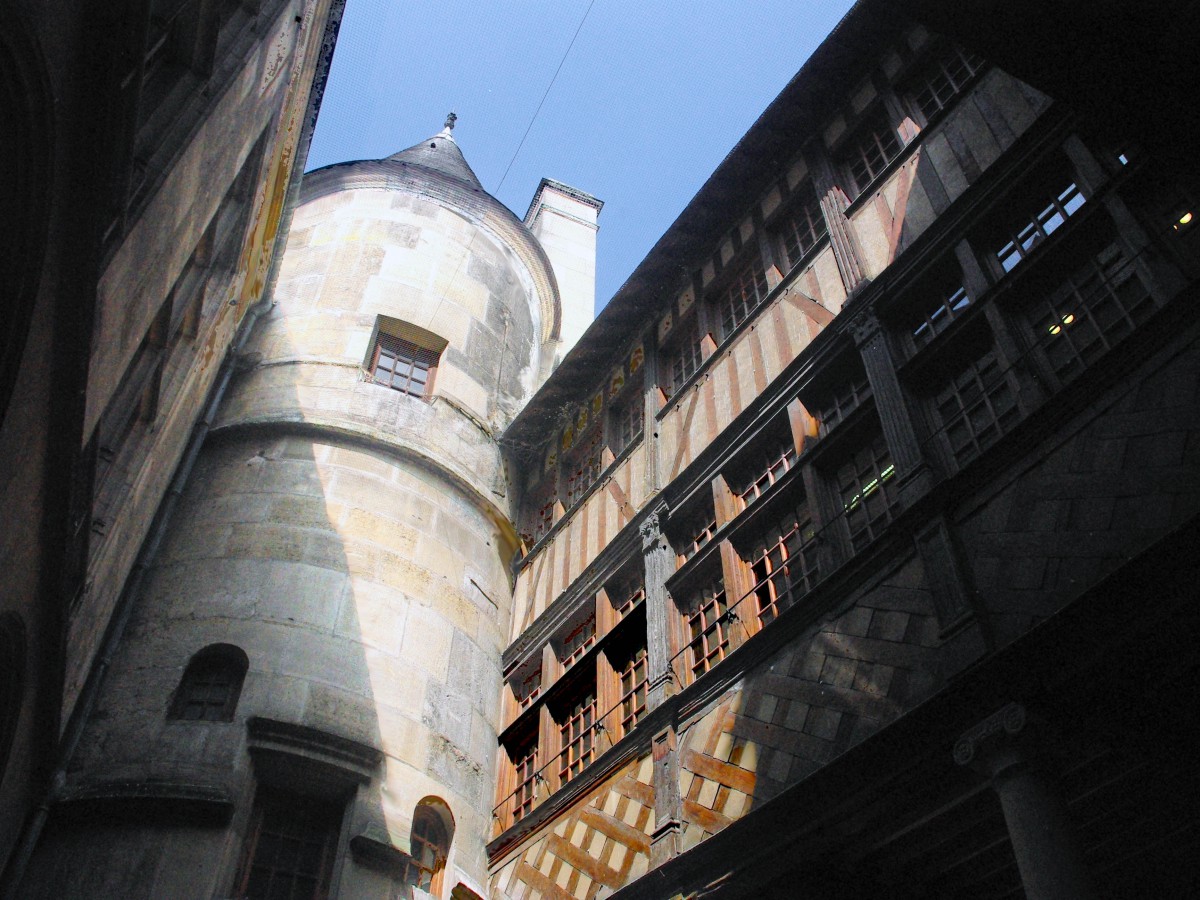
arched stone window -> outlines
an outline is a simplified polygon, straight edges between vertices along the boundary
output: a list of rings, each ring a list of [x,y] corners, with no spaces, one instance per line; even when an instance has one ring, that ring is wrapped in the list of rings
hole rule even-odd
[[[197,652],[189,663],[173,699],[168,718],[196,721],[232,721],[248,666],[248,658],[240,648],[227,644],[213,644]]]
[[[13,613],[5,613],[0,616],[0,783],[2,781],[21,711],[23,696],[25,660],[25,630],[20,618]]]
[[[440,896],[442,888],[442,876],[453,836],[454,822],[447,805],[438,798],[428,797],[419,802],[415,810],[411,832],[410,855],[412,860],[406,881],[412,886],[420,889],[434,896]]]

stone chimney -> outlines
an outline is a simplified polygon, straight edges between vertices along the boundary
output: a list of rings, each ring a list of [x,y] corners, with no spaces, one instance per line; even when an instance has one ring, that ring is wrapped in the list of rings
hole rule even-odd
[[[561,360],[594,319],[596,237],[598,226],[598,218],[603,202],[585,192],[548,178],[542,178],[524,220],[526,225],[541,244],[551,262],[558,284],[562,304],[561,339],[556,355]]]

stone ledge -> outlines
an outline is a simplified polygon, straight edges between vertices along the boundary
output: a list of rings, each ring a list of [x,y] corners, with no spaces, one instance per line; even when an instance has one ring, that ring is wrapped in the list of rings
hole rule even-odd
[[[206,825],[224,825],[230,820],[234,807],[233,799],[225,788],[214,785],[190,782],[148,779],[132,779],[71,785],[65,788],[55,804],[55,815],[75,821],[97,818],[109,822],[161,822],[165,820]]]

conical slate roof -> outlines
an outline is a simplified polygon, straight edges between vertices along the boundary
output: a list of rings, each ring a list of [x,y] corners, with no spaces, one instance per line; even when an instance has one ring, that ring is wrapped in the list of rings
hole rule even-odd
[[[482,188],[481,184],[454,140],[451,133],[455,116],[451,113],[443,130],[430,138],[411,147],[389,156],[388,159],[424,166],[463,181],[475,187]]]

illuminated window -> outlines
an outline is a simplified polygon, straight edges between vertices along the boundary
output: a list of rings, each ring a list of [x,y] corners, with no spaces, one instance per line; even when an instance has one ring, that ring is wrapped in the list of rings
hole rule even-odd
[[[693,679],[703,675],[726,656],[730,648],[730,641],[728,617],[728,603],[722,579],[701,589],[692,600],[686,619],[690,638],[688,646],[691,672]]]
[[[238,879],[237,897],[253,900],[287,897],[296,900],[322,900],[327,897],[341,822],[341,808],[336,804],[293,793],[260,788],[256,796],[246,841],[242,871]]]
[[[415,397],[426,398],[431,387],[439,356],[438,352],[402,338],[380,332],[377,337],[369,369],[374,382]]]
[[[780,229],[786,264],[789,269],[799,264],[827,234],[824,216],[812,182],[806,179],[793,193],[791,204],[784,217]]]
[[[861,549],[881,534],[884,527],[890,522],[897,499],[894,490],[895,469],[882,434],[876,434],[873,440],[861,446],[837,468],[835,477],[854,551]]]
[[[847,143],[842,155],[844,169],[849,178],[853,194],[861,193],[887,166],[900,153],[902,146],[896,130],[888,121],[883,112],[879,111],[870,117]]]
[[[983,60],[952,45],[944,45],[938,53],[913,79],[905,92],[912,106],[928,121],[949,106],[983,65]]]
[[[1151,295],[1137,274],[1132,261],[1125,259],[1115,245],[1109,245],[1066,279],[1050,297],[1036,302],[1030,307],[1028,314],[1034,337],[1043,349],[1055,373],[1064,381],[1069,380],[1126,337],[1152,314],[1155,308]]]
[[[219,644],[205,648],[193,656],[186,669],[172,702],[169,718],[190,721],[232,721],[248,666],[248,659],[243,651],[231,645]]]
[[[768,282],[757,243],[747,249],[748,256],[717,295],[717,305],[720,317],[723,339],[728,337],[751,313],[769,293]]]
[[[812,589],[818,573],[818,566],[814,530],[806,502],[802,499],[798,506],[790,510],[772,524],[753,546],[750,558],[751,571],[755,580],[754,592],[757,600],[759,621],[765,626]]]

